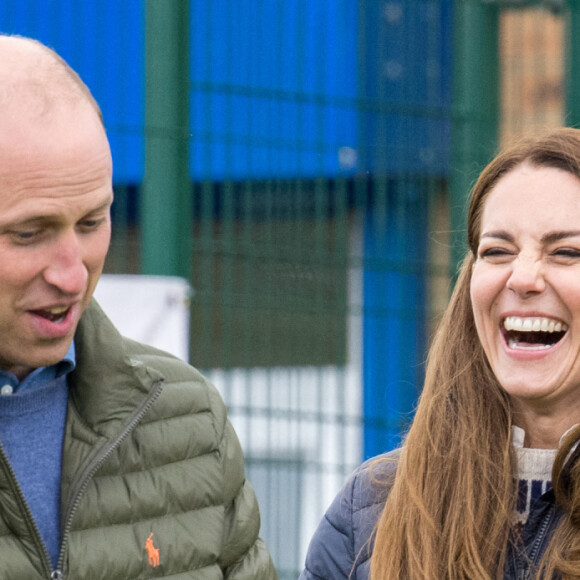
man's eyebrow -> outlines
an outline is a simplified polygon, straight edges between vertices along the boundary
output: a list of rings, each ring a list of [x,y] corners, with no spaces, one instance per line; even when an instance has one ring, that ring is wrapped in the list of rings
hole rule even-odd
[[[95,208],[92,209],[87,212],[87,215],[98,213],[108,210],[111,206],[114,200],[112,195],[108,198],[101,204]]]
[[[55,213],[45,212],[34,215],[30,215],[19,219],[12,220],[5,222],[2,221],[2,216],[0,216],[0,227],[15,227],[53,222],[58,221],[61,213],[57,211]],[[113,202],[113,196],[111,195],[106,201],[94,208],[90,209],[85,215],[86,216],[96,215],[109,210]]]

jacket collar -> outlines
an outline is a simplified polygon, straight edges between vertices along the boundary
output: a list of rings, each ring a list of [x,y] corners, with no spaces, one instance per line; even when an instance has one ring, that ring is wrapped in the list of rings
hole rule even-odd
[[[156,383],[163,378],[160,373],[146,365],[128,352],[127,347],[131,341],[123,338],[94,299],[82,316],[75,335],[77,365],[70,377],[70,401],[87,426],[99,434],[110,437],[122,429],[125,421],[143,401]]]

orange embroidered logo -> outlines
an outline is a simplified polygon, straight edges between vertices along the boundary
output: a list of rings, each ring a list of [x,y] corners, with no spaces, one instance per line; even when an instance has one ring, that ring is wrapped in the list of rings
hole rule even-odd
[[[153,539],[154,534],[152,532],[147,539],[145,543],[145,548],[147,552],[148,556],[148,562],[152,567],[156,567],[160,565],[159,549],[154,546]]]

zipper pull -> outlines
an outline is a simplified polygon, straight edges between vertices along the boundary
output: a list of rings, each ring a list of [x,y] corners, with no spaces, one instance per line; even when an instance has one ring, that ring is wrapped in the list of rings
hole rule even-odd
[[[57,569],[51,573],[51,580],[63,580],[63,575],[61,571]]]

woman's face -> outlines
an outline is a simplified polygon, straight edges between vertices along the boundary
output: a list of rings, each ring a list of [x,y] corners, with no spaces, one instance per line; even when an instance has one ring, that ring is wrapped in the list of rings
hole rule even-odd
[[[481,236],[471,279],[471,298],[478,335],[491,366],[500,384],[521,409],[534,408],[545,414],[580,412],[580,179],[563,170],[522,164],[501,178],[487,196],[481,218]]]

